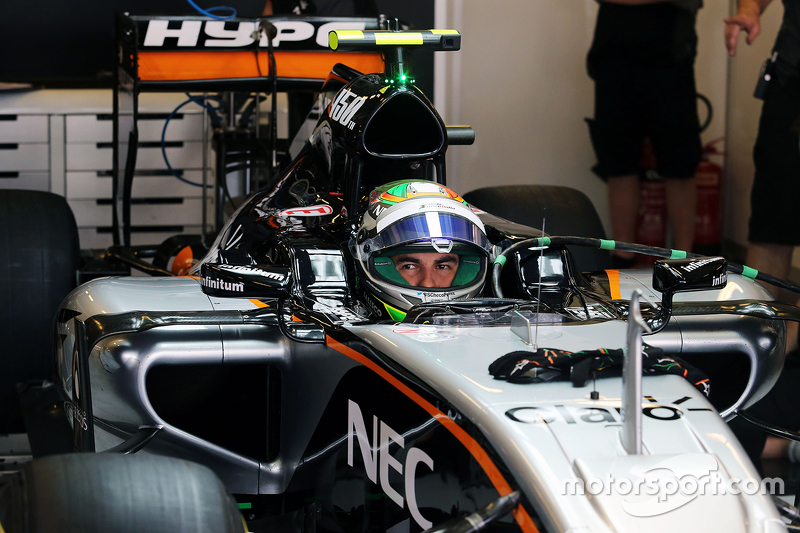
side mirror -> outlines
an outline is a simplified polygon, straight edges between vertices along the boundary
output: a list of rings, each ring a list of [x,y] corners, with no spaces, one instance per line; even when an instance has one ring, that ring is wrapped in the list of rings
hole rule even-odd
[[[675,293],[694,291],[718,289],[724,288],[727,282],[727,261],[721,257],[705,257],[703,258],[668,260],[659,260],[654,263],[652,284],[654,289],[662,293],[661,311],[655,316],[649,319],[648,324],[654,334],[665,327],[671,317],[673,297]]]
[[[253,297],[272,298],[285,297],[289,295],[289,287],[291,279],[291,271],[290,267],[267,265],[236,265],[216,263],[204,263],[201,267],[201,283],[203,292],[210,296],[234,298],[249,298]]]
[[[672,294],[682,292],[717,289],[721,289],[725,287],[727,280],[727,261],[721,257],[709,257],[705,258],[669,260],[660,260],[655,262],[653,268],[653,288],[659,292]]]

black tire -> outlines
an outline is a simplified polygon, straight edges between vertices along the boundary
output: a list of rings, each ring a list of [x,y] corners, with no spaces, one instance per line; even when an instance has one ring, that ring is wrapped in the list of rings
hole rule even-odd
[[[540,229],[545,216],[545,233],[554,236],[575,236],[604,239],[605,235],[602,223],[592,202],[584,193],[568,187],[544,185],[504,185],[477,189],[464,194],[463,198],[472,205],[504,219],[535,228]],[[570,250],[580,271],[602,270],[610,267],[610,253],[603,250],[571,246]]]
[[[64,198],[51,193],[23,190],[0,190],[0,291],[4,300],[0,312],[0,330],[4,343],[0,358],[0,433],[13,433],[25,431],[15,389],[16,383],[34,380],[52,379],[53,375],[54,319],[62,299],[75,287],[80,253],[77,228],[73,214]]]
[[[216,475],[207,467],[184,460],[152,455],[84,454],[65,454],[37,459],[27,464],[0,487],[0,513],[6,533],[58,533],[70,531],[85,533],[115,532],[122,533],[172,533],[189,532],[240,533],[244,531],[244,524],[236,502]]]

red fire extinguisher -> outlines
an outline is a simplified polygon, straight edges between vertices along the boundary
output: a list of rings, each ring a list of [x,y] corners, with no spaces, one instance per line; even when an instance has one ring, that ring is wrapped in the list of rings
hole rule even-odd
[[[721,217],[722,167],[709,159],[711,155],[725,155],[716,145],[725,140],[723,136],[703,145],[703,158],[696,169],[697,195],[697,213],[694,242],[695,242],[694,251],[705,255],[717,255],[721,253]]]

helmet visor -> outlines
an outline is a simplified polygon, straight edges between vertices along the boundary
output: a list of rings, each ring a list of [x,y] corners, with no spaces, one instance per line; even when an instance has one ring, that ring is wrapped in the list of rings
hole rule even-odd
[[[360,247],[364,255],[370,255],[381,250],[414,242],[425,241],[435,241],[439,239],[445,239],[457,242],[471,243],[487,251],[491,250],[491,244],[480,228],[470,221],[458,216],[440,212],[428,212],[404,218],[386,228],[378,235],[364,242]]]

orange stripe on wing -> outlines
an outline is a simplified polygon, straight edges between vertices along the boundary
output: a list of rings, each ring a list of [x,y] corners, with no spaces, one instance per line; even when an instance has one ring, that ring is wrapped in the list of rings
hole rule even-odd
[[[605,270],[608,277],[609,283],[610,294],[612,300],[617,300],[621,298],[621,295],[619,279],[619,270]]]
[[[512,492],[510,487],[485,450],[464,430],[445,414],[388,372],[362,354],[328,336],[327,337],[327,345],[333,349],[369,368],[413,401],[427,412],[456,437],[481,466],[500,495],[504,496]],[[520,504],[513,512],[515,519],[522,530],[527,533],[538,533],[538,529],[524,507]]]
[[[151,81],[200,80],[214,79],[259,78],[269,75],[269,61],[266,53],[256,55],[251,51],[140,51],[138,55],[138,75],[141,80]],[[384,72],[384,66],[380,53],[334,53],[326,51],[287,51],[281,52],[275,51],[276,64],[281,66],[278,70],[279,78],[326,79],[335,63],[343,63],[362,72]]]

